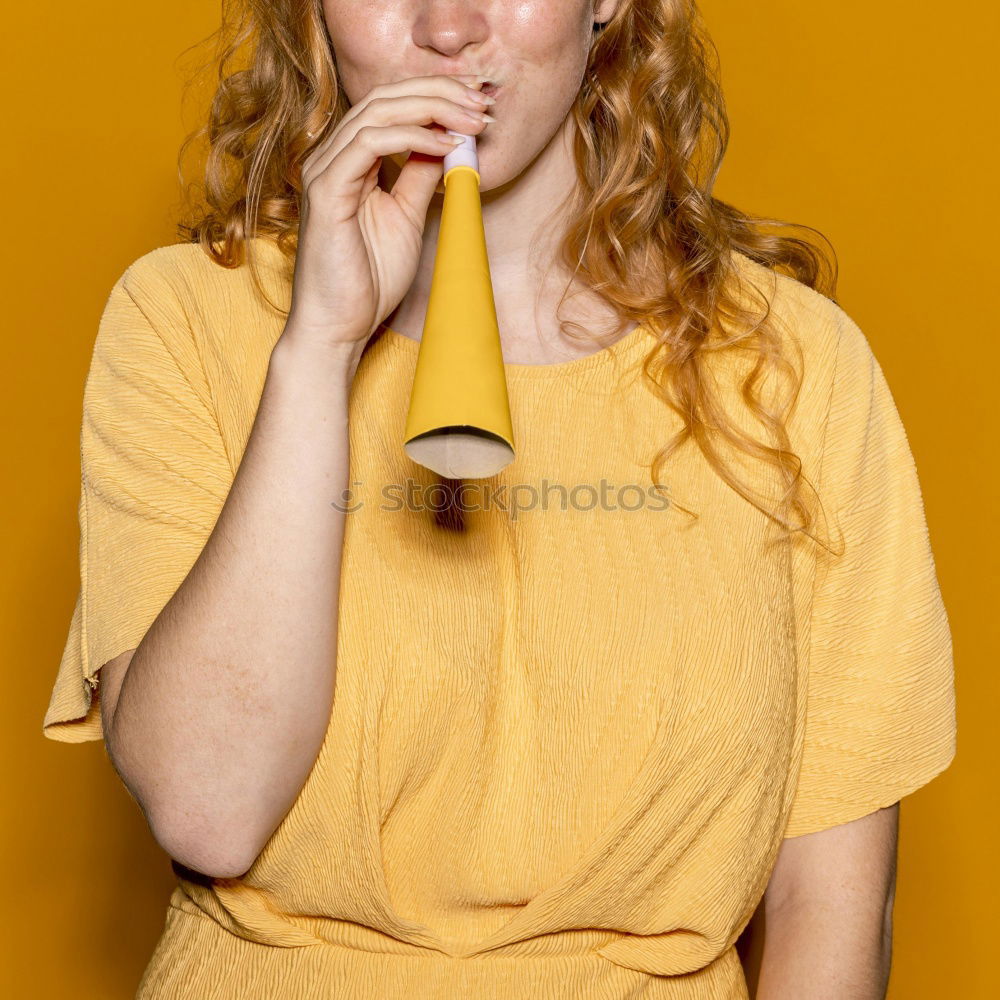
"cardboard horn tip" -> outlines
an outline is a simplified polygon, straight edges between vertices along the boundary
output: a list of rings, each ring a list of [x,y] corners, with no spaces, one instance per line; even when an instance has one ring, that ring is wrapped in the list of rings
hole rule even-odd
[[[490,432],[470,426],[441,427],[418,435],[404,445],[404,450],[409,457],[419,464],[447,478],[456,479],[488,478],[507,466],[514,459],[514,451],[508,442]]]

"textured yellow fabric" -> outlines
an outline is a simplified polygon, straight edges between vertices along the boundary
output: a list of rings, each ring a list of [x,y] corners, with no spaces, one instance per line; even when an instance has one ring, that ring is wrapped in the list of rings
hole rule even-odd
[[[696,521],[649,490],[648,464],[681,422],[647,387],[638,368],[654,337],[641,325],[608,350],[557,366],[506,366],[518,456],[498,477],[467,485],[464,516],[445,513],[435,477],[406,458],[401,444],[418,343],[390,329],[379,334],[361,360],[350,398],[352,507],[346,519],[335,701],[326,738],[302,792],[250,871],[241,879],[208,879],[179,866],[164,931],[138,991],[139,998],[595,998],[746,998],[746,986],[734,945],[764,891],[782,838],[829,828],[890,804],[934,778],[954,758],[956,733],[951,639],[934,567],[915,466],[893,398],[864,334],[840,307],[800,284],[737,255],[741,275],[771,299],[773,313],[804,352],[805,380],[789,432],[845,552],[837,559],[800,536],[784,541],[768,519],[721,480],[694,445],[685,445],[665,467],[668,494],[699,513]],[[45,736],[70,742],[102,738],[96,694],[101,664],[137,643],[191,567],[214,524],[246,445],[282,317],[256,295],[247,269],[221,270],[192,245],[174,245],[141,256],[114,285],[101,321],[85,393],[82,437],[81,592],[44,724]],[[741,363],[715,358],[713,373],[731,415],[759,436],[737,397]],[[268,293],[287,306],[292,271],[271,244],[258,241]],[[732,453],[741,475],[766,492],[769,474]]]

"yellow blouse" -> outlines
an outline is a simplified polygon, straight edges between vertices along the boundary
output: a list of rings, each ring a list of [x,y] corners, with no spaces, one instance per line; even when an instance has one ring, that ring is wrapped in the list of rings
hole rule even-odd
[[[528,998],[745,998],[748,992],[734,943],[760,901],[782,840],[853,820],[912,793],[950,765],[956,734],[951,638],[932,556],[916,469],[893,398],[865,335],[840,307],[802,284],[737,255],[741,276],[768,294],[774,313],[803,350],[806,380],[789,426],[793,444],[846,547],[837,559],[800,535],[781,541],[771,521],[721,480],[692,442],[680,448],[664,469],[665,493],[652,492],[647,466],[681,421],[646,385],[638,368],[654,337],[642,324],[609,349],[559,365],[506,365],[518,457],[496,477],[466,485],[464,517],[444,516],[436,476],[407,459],[401,442],[419,343],[389,329],[379,334],[362,358],[350,396],[352,511],[346,516],[335,698],[327,736],[300,795],[250,870],[239,879],[211,879],[178,865],[164,929],[136,996],[142,998]],[[283,317],[257,296],[247,269],[222,270],[194,244],[156,248],[134,262],[113,286],[98,329],[83,405],[79,597],[44,724],[46,737],[69,742],[100,739],[99,668],[136,645],[190,569],[216,522],[246,445]],[[259,239],[268,293],[287,307],[292,270],[272,244]],[[716,376],[730,414],[758,438],[760,425],[741,417],[736,363],[719,361]],[[760,464],[746,460],[738,474],[766,486]],[[691,519],[670,497],[699,513]]]

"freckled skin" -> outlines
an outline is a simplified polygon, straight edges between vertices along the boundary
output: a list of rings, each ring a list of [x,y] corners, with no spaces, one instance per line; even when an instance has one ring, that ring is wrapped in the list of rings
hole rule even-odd
[[[558,212],[578,182],[572,156],[573,123],[570,112],[583,80],[596,25],[612,18],[620,0],[465,0],[459,3],[436,0],[323,0],[323,13],[346,98],[353,106],[375,86],[421,76],[483,71],[496,76],[502,85],[497,104],[486,110],[497,119],[477,134],[482,210],[497,310],[508,359],[520,363],[546,363],[580,353],[578,344],[559,333],[555,306],[570,275],[557,260],[556,246],[564,231]],[[433,272],[444,187],[440,182],[427,214],[421,258],[414,284],[385,325],[419,340]],[[603,327],[613,317],[602,301],[574,283],[577,303],[560,308],[563,319]],[[390,192],[409,153],[384,157],[379,170],[379,187]]]
[[[521,174],[560,133],[583,78],[595,20],[606,20],[615,4],[581,0],[505,0],[486,2],[442,3],[431,0],[323,0],[324,16],[347,97],[352,106],[376,85],[410,77],[450,72],[453,65],[495,68],[505,83],[501,105],[488,111],[499,119],[477,137],[480,154],[483,192],[498,187]],[[391,158],[401,167],[407,156],[400,154]]]

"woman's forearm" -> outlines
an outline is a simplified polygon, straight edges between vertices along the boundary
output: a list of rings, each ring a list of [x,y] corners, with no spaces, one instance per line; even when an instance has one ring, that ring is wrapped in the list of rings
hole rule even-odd
[[[287,329],[273,350],[256,418],[241,462],[217,523],[192,569],[135,652],[123,681],[107,742],[115,766],[142,807],[160,844],[183,864],[213,875],[237,875],[246,869],[294,801],[315,760],[328,726],[334,689],[340,567],[345,514],[339,504],[349,476],[348,393],[357,359],[352,352],[341,356],[293,341]]]
[[[808,902],[801,902],[767,912],[762,956],[755,1000],[885,1000],[891,961],[892,937],[891,913],[885,918],[870,908]]]

